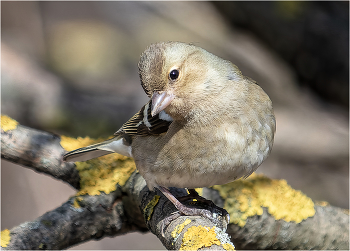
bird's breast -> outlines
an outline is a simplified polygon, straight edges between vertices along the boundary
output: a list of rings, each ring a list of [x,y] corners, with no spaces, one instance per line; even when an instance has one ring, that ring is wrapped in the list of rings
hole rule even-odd
[[[145,179],[149,187],[152,188],[157,185],[168,187],[183,187],[192,188],[210,186],[217,184],[224,184],[246,175],[251,174],[262,162],[266,158],[270,151],[272,139],[265,135],[270,134],[268,126],[258,123],[253,126],[249,124],[230,123],[221,123],[214,127],[187,128],[179,127],[168,131],[168,133],[157,137],[146,137],[135,139],[141,143],[134,142],[138,145],[144,145],[146,149],[137,147],[133,147],[133,155],[138,169]]]

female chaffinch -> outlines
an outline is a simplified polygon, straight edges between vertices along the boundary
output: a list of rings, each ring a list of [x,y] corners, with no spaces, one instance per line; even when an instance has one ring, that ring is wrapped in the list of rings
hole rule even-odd
[[[149,46],[142,55],[138,65],[141,84],[146,93],[150,98],[149,102],[135,115],[130,119],[115,133],[115,137],[106,141],[72,151],[64,155],[64,161],[83,161],[115,152],[134,158],[137,168],[146,181],[148,188],[152,191],[156,186],[173,203],[180,212],[187,215],[197,214],[208,215],[194,210],[184,205],[169,192],[168,187],[193,188],[224,184],[249,175],[267,158],[272,148],[276,124],[271,100],[259,85],[254,81],[242,75],[237,66],[212,54],[201,48],[194,45],[177,42],[161,42]]]

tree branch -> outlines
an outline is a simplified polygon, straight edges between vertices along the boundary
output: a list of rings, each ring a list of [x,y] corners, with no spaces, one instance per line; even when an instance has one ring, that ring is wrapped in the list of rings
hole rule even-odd
[[[226,232],[227,220],[218,213],[217,221],[212,222],[203,217],[195,217],[181,216],[172,221],[166,221],[167,217],[172,216],[176,209],[158,190],[152,192],[147,189],[145,182],[139,173],[133,172],[126,182],[115,183],[115,189],[107,194],[102,192],[93,196],[80,192],[61,206],[30,222],[24,223],[10,230],[10,241],[6,249],[62,249],[92,239],[122,234],[132,231],[147,231],[148,227],[162,242],[167,249],[233,249],[232,244]],[[344,210],[327,205],[306,205],[303,200],[306,196],[290,188],[283,182],[256,175],[246,180],[237,181],[227,185],[203,189],[203,197],[211,200],[217,205],[226,209],[232,215],[227,231],[238,249],[349,249],[349,214]],[[3,118],[1,128],[2,140],[1,138],[2,158],[28,166],[35,171],[42,172],[63,180],[75,187],[79,187],[80,177],[75,165],[63,163],[61,159],[65,151],[61,146],[59,136],[18,125],[9,129],[3,125]],[[297,221],[293,213],[301,214],[305,207],[314,210]],[[171,189],[172,193],[177,196],[187,195],[186,189]],[[276,210],[271,210],[272,206],[262,202],[260,193],[264,195],[263,199],[273,205]],[[291,205],[286,202],[291,193],[294,197]],[[205,208],[216,213],[218,208]],[[277,215],[283,210],[284,216]],[[272,193],[278,199],[273,199]],[[201,206],[195,203],[195,207]]]
[[[80,188],[80,181],[79,174],[73,163],[69,163],[63,162],[62,157],[65,151],[60,144],[60,137],[51,133],[40,131],[20,125],[16,125],[16,128],[12,130],[4,130],[3,123],[9,122],[9,118],[3,115],[1,118],[2,127],[1,125],[1,158],[5,159],[32,169],[35,171],[47,174],[55,178],[66,182],[76,189]]]
[[[183,242],[179,235],[183,235],[182,230],[196,225],[191,224],[186,228],[178,229],[177,223],[185,220],[190,217],[182,216],[171,222],[158,224],[159,220],[168,217],[171,213],[177,211],[171,203],[164,203],[168,200],[158,191],[158,195],[162,197],[160,201],[166,206],[156,207],[155,213],[150,215],[144,214],[144,210],[140,211],[140,205],[143,209],[154,210],[149,205],[149,201],[153,199],[156,194],[149,191],[146,186],[144,179],[138,174],[134,173],[124,187],[121,194],[121,188],[118,184],[115,190],[107,195],[103,193],[94,196],[84,195],[79,195],[68,201],[60,207],[46,214],[31,222],[27,222],[10,230],[11,240],[6,249],[62,249],[91,239],[120,234],[130,231],[147,231],[144,216],[152,216],[148,222],[151,229],[160,239],[167,249],[179,249]],[[57,173],[77,172],[76,166],[66,165],[61,160],[65,151],[60,144],[60,137],[46,132],[42,132],[16,124],[11,130],[6,130],[2,123],[1,127],[3,152],[2,157],[13,162],[29,166],[34,170],[58,177]],[[214,231],[215,235],[210,239],[216,241],[204,245],[198,240],[194,243],[203,247],[216,247],[216,249],[223,249],[223,245],[233,248],[228,236],[225,232],[227,223],[218,227],[226,226],[224,230],[218,228],[215,233],[213,228],[214,224],[207,219],[197,217],[192,221]],[[180,189],[178,193],[186,194],[185,189]],[[62,174],[65,182],[72,182]],[[105,222],[104,224],[93,224],[94,221]],[[164,237],[162,235],[162,229],[166,229]],[[109,225],[120,226],[112,229]],[[44,159],[46,165],[44,169],[42,164]],[[60,170],[66,166],[69,170]],[[111,219],[111,215],[117,217]],[[160,216],[155,219],[154,215]],[[44,237],[45,242],[41,241]],[[78,181],[80,181],[78,172]]]
[[[267,250],[272,249],[305,250],[314,249],[321,249],[332,250],[336,249],[345,250],[349,250],[349,217],[344,210],[335,207],[329,206],[315,206],[316,211],[315,216],[309,218],[299,223],[291,222],[287,222],[283,220],[277,220],[268,213],[265,207],[262,216],[254,216],[247,219],[246,225],[242,228],[234,224],[230,224],[227,232],[231,235],[237,249],[263,249]]]
[[[140,174],[135,172],[130,178],[123,189],[127,195],[125,198],[132,204],[131,208],[140,208],[143,213],[142,220],[146,222],[147,227],[156,235],[167,249],[171,250],[173,249],[177,250],[182,249],[195,250],[199,249],[204,250],[210,249],[223,250],[233,249],[234,247],[230,240],[229,236],[226,234],[226,230],[228,222],[226,218],[221,216],[218,212],[218,208],[205,207],[208,211],[215,212],[218,216],[217,221],[213,222],[206,218],[199,216],[180,216],[170,222],[166,219],[172,216],[177,210],[173,204],[157,189],[153,192],[149,191],[144,180]],[[185,189],[171,188],[171,193],[178,197],[188,195]],[[137,215],[137,212],[132,212],[131,215]]]
[[[120,191],[120,189],[108,195],[104,194],[97,196],[88,196],[90,195],[81,196],[80,201],[81,206],[76,206],[75,198],[71,198],[61,206],[45,214],[33,221],[24,223],[10,230],[11,236],[11,240],[9,244],[5,249],[11,250],[44,249],[54,250],[65,249],[77,244],[93,239],[99,239],[108,236],[114,236],[133,231],[146,231],[146,228],[138,228],[126,221],[124,214],[124,206],[121,200],[114,201]],[[113,207],[108,207],[113,204]]]

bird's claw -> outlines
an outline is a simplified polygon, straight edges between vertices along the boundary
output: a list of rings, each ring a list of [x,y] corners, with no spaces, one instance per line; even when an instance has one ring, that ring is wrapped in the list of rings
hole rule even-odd
[[[165,238],[164,230],[172,221],[176,219],[182,215],[184,215],[181,212],[177,211],[175,212],[174,212],[169,216],[163,219],[160,227],[161,232],[162,236],[163,237]]]

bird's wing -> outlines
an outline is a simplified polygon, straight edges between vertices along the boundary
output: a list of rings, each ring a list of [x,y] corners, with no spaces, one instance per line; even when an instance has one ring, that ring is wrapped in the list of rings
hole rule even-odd
[[[131,145],[133,136],[141,136],[158,135],[167,132],[168,129],[172,121],[171,117],[164,112],[162,112],[152,117],[151,114],[152,101],[150,100],[141,110],[130,119],[115,133],[115,137],[99,143],[74,150],[65,154],[62,158],[66,161],[84,161],[115,152],[119,153],[126,156],[132,157],[132,152]]]
[[[152,101],[150,100],[147,104],[143,106],[139,112],[137,113],[122,126],[114,135],[122,135],[127,142],[129,137],[136,136],[141,136],[158,135],[167,132],[168,129],[172,121],[171,117],[164,112],[164,111],[152,117],[151,115]]]

